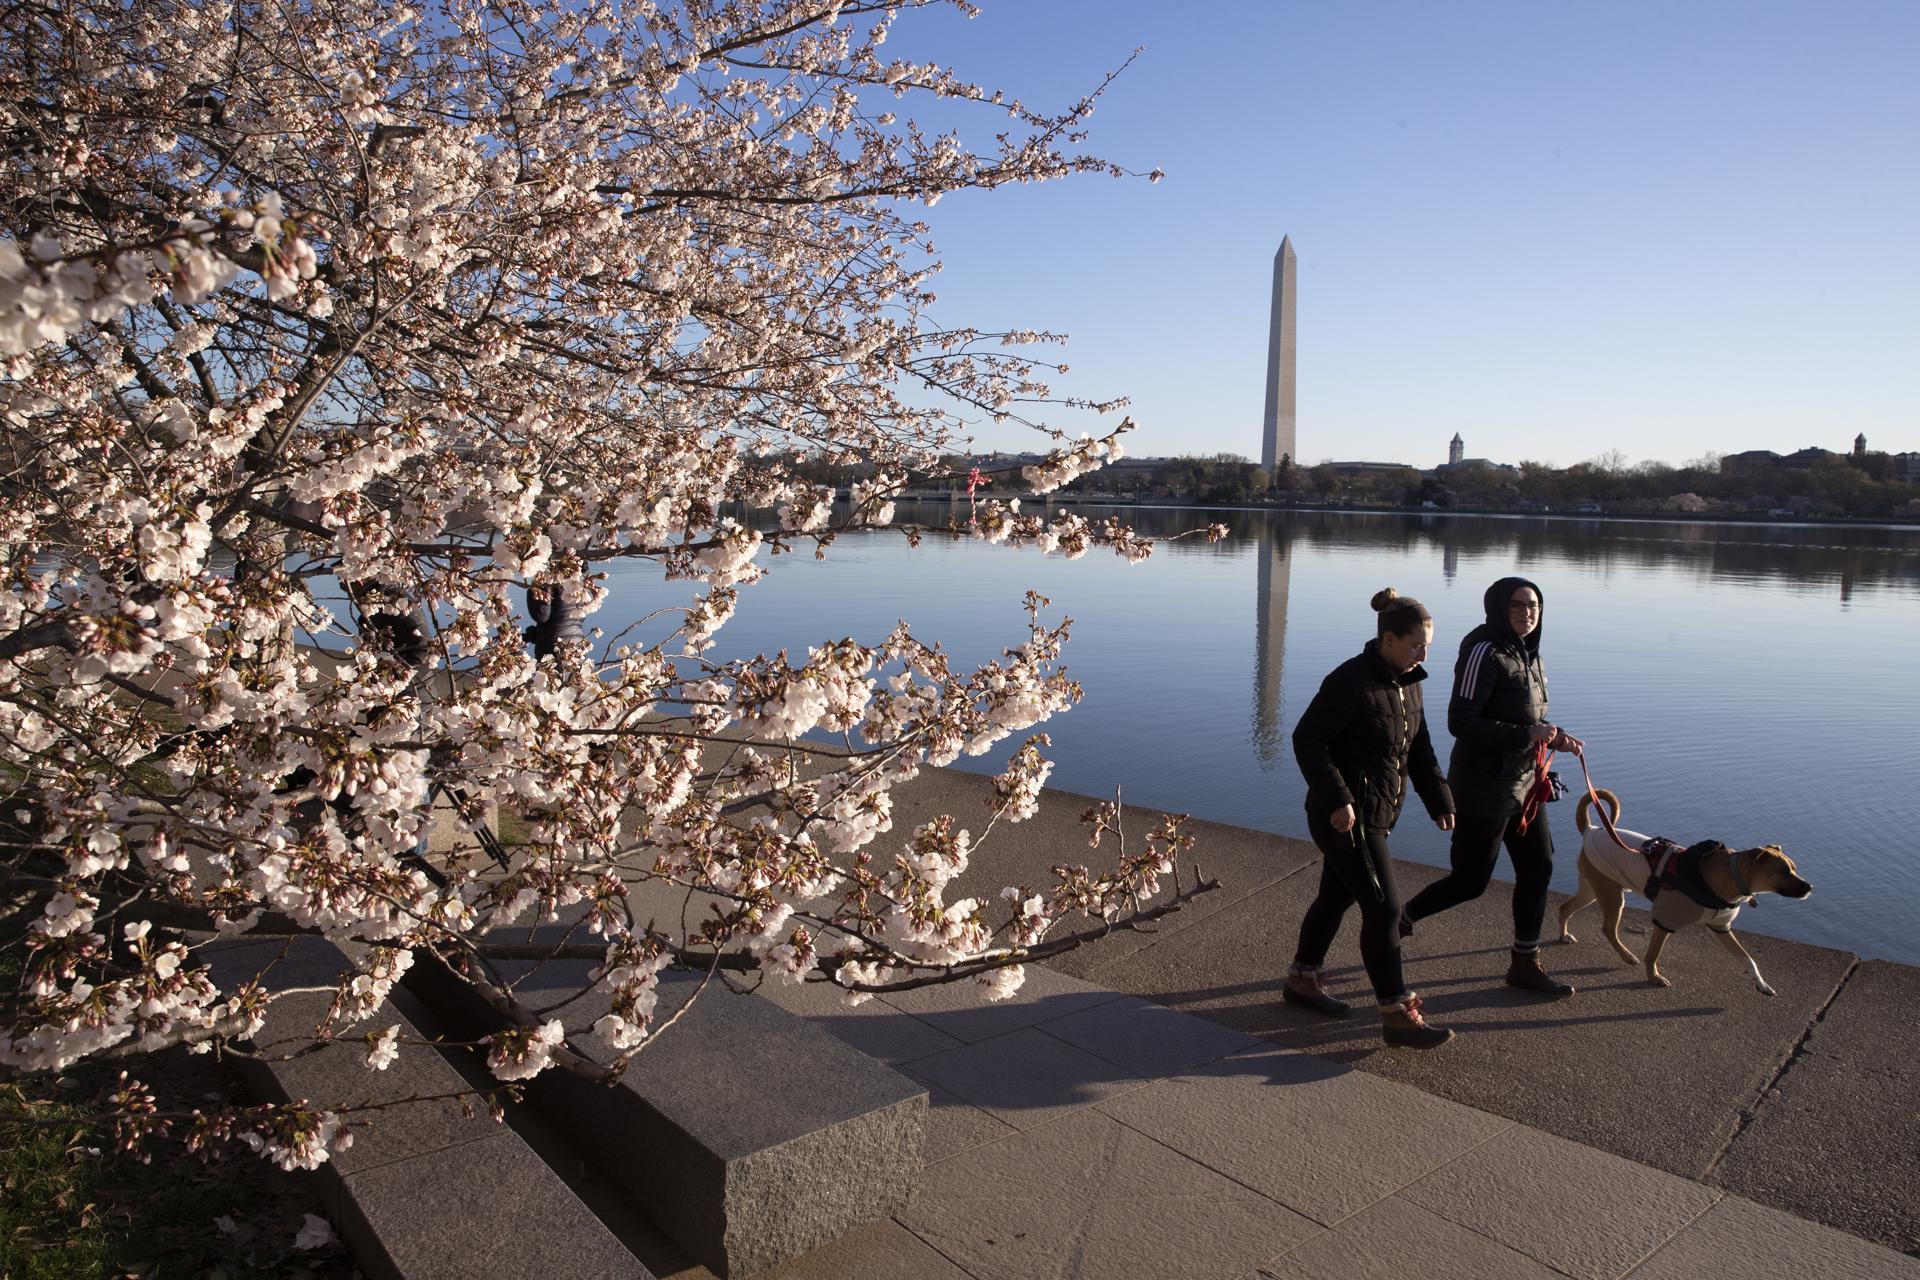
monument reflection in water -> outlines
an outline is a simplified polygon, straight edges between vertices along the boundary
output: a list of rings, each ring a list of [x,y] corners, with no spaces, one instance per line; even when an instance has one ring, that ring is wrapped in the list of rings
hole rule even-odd
[[[1428,701],[1436,750],[1446,760],[1445,693],[1460,638],[1481,619],[1485,586],[1511,571],[1539,580],[1546,600],[1544,640],[1554,719],[1588,740],[1598,782],[1621,793],[1633,828],[1680,838],[1783,844],[1821,889],[1792,908],[1759,912],[1747,927],[1920,963],[1910,907],[1917,893],[1920,751],[1908,727],[1920,721],[1920,685],[1909,677],[1920,620],[1920,529],[1083,506],[1085,516],[1117,515],[1154,537],[1226,522],[1226,540],[1165,542],[1137,567],[1096,552],[1077,562],[932,536],[913,549],[896,533],[842,538],[821,562],[802,554],[770,560],[768,580],[743,591],[739,616],[719,633],[715,661],[850,636],[874,644],[902,617],[965,665],[987,660],[1024,638],[1018,599],[1029,586],[1053,599],[1049,616],[1075,619],[1065,661],[1087,692],[1081,705],[1048,723],[1056,787],[1195,816],[1302,837],[1304,790],[1287,735],[1322,678],[1374,634],[1369,597],[1387,585],[1425,601],[1436,617]],[[615,565],[614,599],[594,620],[609,636],[655,609],[689,601],[693,584],[663,581],[650,565]],[[1416,813],[1395,834],[1399,856],[1444,865],[1447,839]],[[1549,810],[1560,850],[1558,888],[1573,885],[1571,803]],[[902,505],[900,518],[945,525],[947,504]],[[961,767],[996,772],[1016,740]]]
[[[1289,548],[1278,524],[1269,521],[1255,534],[1257,566],[1254,687],[1253,738],[1257,754],[1263,762],[1272,763],[1283,755],[1283,684],[1289,584]]]

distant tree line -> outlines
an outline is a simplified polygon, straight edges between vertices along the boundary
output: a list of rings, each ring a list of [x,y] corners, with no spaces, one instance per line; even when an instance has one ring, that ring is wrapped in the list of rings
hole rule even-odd
[[[1872,518],[1920,518],[1920,485],[1905,480],[1900,460],[1886,453],[1832,454],[1775,464],[1735,464],[1712,452],[1677,466],[1657,461],[1632,462],[1615,449],[1563,468],[1530,459],[1510,468],[1473,462],[1426,472],[1410,466],[1356,469],[1327,462],[1301,466],[1285,455],[1271,471],[1236,453],[1191,454],[1167,459],[1130,459],[1073,481],[1060,491],[1085,499],[1188,502],[1219,505],[1334,505],[1571,513],[1707,515],[1770,514]],[[804,480],[844,488],[867,473],[863,464],[795,460],[791,468]],[[982,496],[1010,496],[1023,490],[1014,463],[983,461]],[[920,492],[963,491],[968,486],[969,463],[958,459],[951,473],[915,482]]]

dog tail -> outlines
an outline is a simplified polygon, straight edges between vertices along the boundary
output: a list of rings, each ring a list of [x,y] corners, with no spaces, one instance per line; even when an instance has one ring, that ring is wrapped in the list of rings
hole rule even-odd
[[[1575,811],[1576,829],[1582,833],[1599,824],[1597,820],[1589,816],[1593,807],[1593,797],[1584,794],[1579,797]],[[1594,793],[1607,807],[1607,816],[1617,825],[1621,818],[1621,809],[1619,800],[1615,793],[1603,788],[1595,788]]]

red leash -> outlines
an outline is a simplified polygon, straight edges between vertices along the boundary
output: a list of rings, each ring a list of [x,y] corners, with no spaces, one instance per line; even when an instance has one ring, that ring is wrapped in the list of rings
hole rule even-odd
[[[1552,798],[1552,785],[1547,774],[1554,753],[1548,750],[1544,742],[1535,743],[1536,780],[1526,797],[1520,819],[1519,830],[1523,835],[1538,814],[1542,804]]]
[[[1575,753],[1581,764],[1588,796],[1594,810],[1598,815],[1608,834],[1617,846],[1626,851],[1638,854],[1640,850],[1628,844],[1618,836],[1613,820],[1606,806],[1597,794],[1583,751],[1576,750]]]

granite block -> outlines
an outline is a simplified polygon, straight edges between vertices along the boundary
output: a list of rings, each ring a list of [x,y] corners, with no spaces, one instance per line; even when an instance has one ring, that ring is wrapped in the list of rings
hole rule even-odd
[[[483,1111],[469,1118],[455,1100],[407,1101],[466,1089],[465,1081],[406,1017],[388,1003],[374,1017],[351,1029],[352,1038],[343,1038],[296,1057],[272,1063],[250,1062],[247,1069],[255,1077],[271,1075],[271,1093],[288,1100],[309,1100],[318,1105],[365,1109],[364,1114],[350,1116],[355,1141],[348,1149],[333,1156],[328,1164],[339,1176],[490,1138],[502,1132]],[[260,1039],[271,1037],[275,1022],[296,1018],[309,1027],[330,999],[317,993],[289,997],[275,1005]],[[398,1057],[383,1071],[367,1068],[365,1031],[382,1031],[395,1024],[401,1028]],[[269,1092],[256,1083],[256,1092]]]
[[[251,1090],[274,1101],[304,1101],[348,1110],[355,1140],[314,1172],[313,1181],[323,1206],[365,1273],[407,1280],[484,1276],[506,1279],[542,1277],[556,1255],[578,1260],[596,1275],[643,1278],[649,1273],[518,1136],[481,1116],[470,1119],[453,1100],[407,1101],[462,1091],[467,1083],[408,1017],[388,1001],[367,1021],[337,1030],[341,1038],[293,1057],[240,1060]],[[275,999],[254,1044],[305,1043],[333,1000],[327,991],[298,991]],[[346,965],[346,956],[319,938],[299,938],[267,972],[269,984],[303,985],[330,980]],[[283,943],[215,948],[214,965],[244,979],[260,972],[265,959],[281,955]],[[400,1026],[400,1053],[384,1071],[367,1068],[365,1032]]]
[[[614,1086],[598,1085],[562,1071],[547,1071],[529,1083],[527,1099],[691,1255],[724,1276],[752,1275],[790,1261],[857,1227],[886,1217],[910,1198],[922,1166],[928,1098],[922,1087],[764,998],[733,994],[714,984],[667,1033],[645,1046]],[[515,974],[520,998],[533,1005],[585,985],[588,962],[525,966]],[[587,1030],[606,1006],[606,996],[595,992],[565,1007],[570,1044],[603,1064],[617,1055]],[[484,1009],[458,1008],[459,988],[430,966],[416,966],[424,981],[408,984],[422,999],[472,1028],[484,1021]],[[701,974],[663,973],[657,1020],[675,1016],[699,990]]]
[[[556,1273],[619,1280],[651,1280],[651,1274],[578,1200],[566,1185],[514,1133],[497,1132],[488,1139],[365,1170],[345,1178],[342,1234],[355,1246],[355,1258],[374,1280],[550,1280]],[[363,1252],[355,1238],[378,1240],[378,1252]]]

